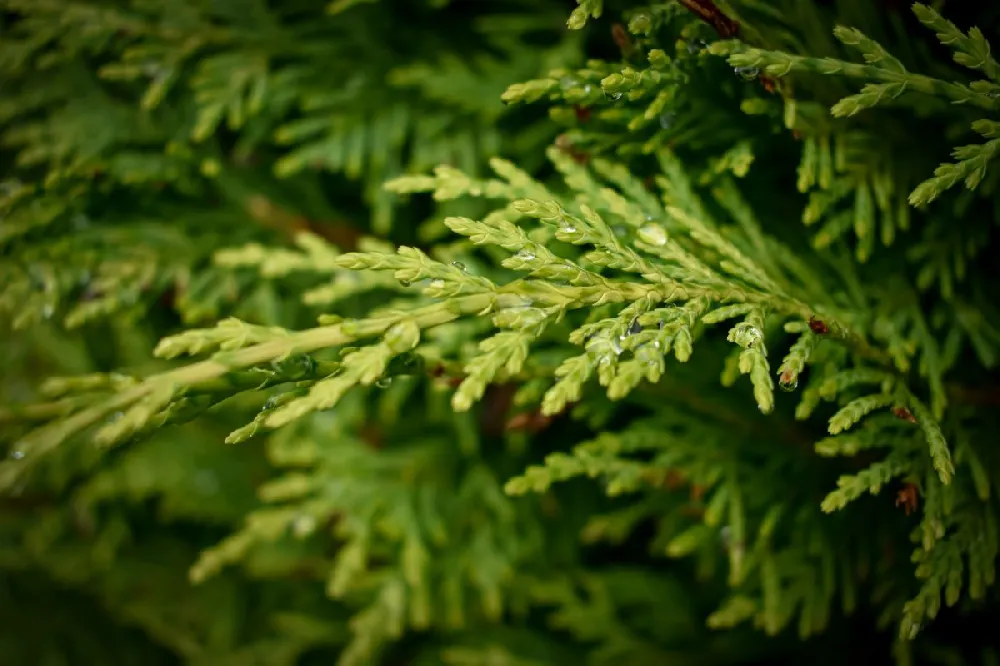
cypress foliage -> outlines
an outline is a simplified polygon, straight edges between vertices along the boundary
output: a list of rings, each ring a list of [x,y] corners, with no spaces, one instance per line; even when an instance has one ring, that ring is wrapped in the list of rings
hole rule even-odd
[[[0,658],[7,664],[131,663],[511,666],[782,663],[996,664],[990,621],[996,612],[1000,316],[996,301],[1000,111],[999,10],[987,6],[829,0],[675,0],[651,5],[628,1],[456,0],[2,0],[0,132],[4,178],[0,212],[0,317],[4,319],[0,396]]]

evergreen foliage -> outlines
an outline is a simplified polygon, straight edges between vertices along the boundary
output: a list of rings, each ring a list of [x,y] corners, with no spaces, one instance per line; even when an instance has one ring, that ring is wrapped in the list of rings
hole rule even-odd
[[[8,663],[365,664],[513,665],[810,662],[997,663],[986,619],[996,610],[1000,318],[994,294],[1000,139],[1000,68],[989,47],[1000,43],[1000,11],[843,0],[681,0],[661,3],[522,1],[2,0],[4,194],[0,206],[0,310],[6,320],[0,415],[0,654]]]

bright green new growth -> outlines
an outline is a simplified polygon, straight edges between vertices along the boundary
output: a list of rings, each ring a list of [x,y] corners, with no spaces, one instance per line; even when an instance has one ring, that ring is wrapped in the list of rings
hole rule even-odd
[[[65,313],[69,328],[120,311],[152,284],[238,274],[292,289],[317,325],[298,329],[233,316],[161,339],[154,353],[159,359],[203,358],[146,373],[85,375],[48,380],[41,401],[0,411],[0,423],[26,424],[0,468],[0,491],[13,492],[53,472],[83,434],[100,444],[94,461],[137,451],[163,428],[231,410],[225,442],[249,447],[262,440],[278,472],[256,488],[261,503],[237,512],[243,523],[193,563],[190,580],[208,585],[232,565],[282,570],[273,560],[297,561],[352,613],[339,664],[362,664],[413,631],[457,631],[482,619],[498,624],[534,605],[560,608],[570,632],[615,653],[666,658],[615,615],[614,589],[647,589],[652,609],[664,581],[645,574],[551,576],[544,566],[550,534],[525,494],[556,503],[558,488],[582,477],[622,502],[584,511],[580,535],[585,544],[623,542],[648,522],[654,554],[691,560],[705,579],[723,562],[730,591],[706,622],[715,630],[750,622],[773,637],[794,624],[803,638],[826,630],[836,612],[852,613],[882,541],[857,530],[865,499],[896,483],[920,490],[911,567],[900,583],[888,573],[874,605],[910,641],[942,607],[985,598],[995,576],[998,539],[989,422],[953,376],[968,359],[993,368],[1000,346],[995,308],[969,276],[989,237],[955,238],[954,216],[971,198],[946,211],[947,192],[960,182],[991,195],[991,162],[1000,145],[1000,70],[980,30],[962,31],[919,3],[913,10],[962,65],[987,77],[969,84],[920,75],[858,29],[837,27],[836,41],[861,54],[865,64],[792,52],[794,43],[748,21],[744,38],[699,45],[708,27],[685,17],[675,46],[655,41],[681,14],[674,4],[639,9],[629,17],[634,49],[624,64],[596,61],[508,87],[506,103],[550,103],[555,123],[574,123],[571,107],[593,107],[594,131],[581,122],[545,153],[557,176],[546,182],[506,159],[492,158],[486,177],[473,164],[422,168],[449,150],[427,148],[404,167],[405,101],[363,121],[372,146],[322,115],[343,100],[318,97],[302,104],[307,114],[276,129],[277,143],[300,146],[275,161],[276,175],[290,178],[315,158],[366,182],[395,174],[382,191],[367,189],[374,233],[384,234],[401,199],[428,195],[440,209],[409,246],[365,236],[348,249],[303,228],[292,228],[293,247],[277,247],[254,235],[212,245],[212,267],[195,269],[177,248],[191,243],[182,232],[156,237],[118,262],[101,263],[97,297]],[[940,99],[982,115],[966,125],[988,141],[955,149],[956,162],[916,176],[878,152],[864,116],[913,97]],[[268,59],[224,52],[198,65],[194,143],[208,141],[222,124],[235,131],[297,88],[295,69],[270,72]],[[567,415],[597,433],[525,466],[523,457],[497,467],[481,452],[472,412],[495,388],[513,385],[516,410],[551,418]],[[797,187],[807,197],[790,214],[751,191],[774,131],[750,125],[760,117],[802,135]],[[54,198],[21,188],[10,194],[0,249],[67,213],[72,187]],[[46,319],[74,278],[48,266],[37,290],[21,275],[0,293],[0,308],[23,311],[19,326]],[[422,433],[373,447],[362,431],[369,410],[397,425],[416,400],[428,412]],[[448,663],[541,663],[502,649],[452,647]],[[884,247],[908,243],[887,276],[919,265],[915,285],[900,277],[876,286],[866,268],[883,257]],[[809,82],[825,77],[868,83],[827,110]],[[338,540],[328,560],[271,551],[286,539],[304,543],[331,534]],[[126,465],[97,473],[83,495],[91,501],[110,495],[132,469]],[[599,0],[580,0],[567,25],[576,30],[608,11]],[[810,247],[781,232],[784,217],[819,225]],[[167,95],[170,76],[157,76],[141,103],[151,110]],[[750,81],[715,83],[722,55]],[[433,69],[416,67],[395,76],[424,83],[434,100]],[[763,75],[779,79],[774,97],[747,91]],[[721,101],[695,94],[707,80],[730,96]],[[754,2],[719,5],[754,17]],[[878,518],[887,535],[913,526]],[[341,1],[328,7],[334,17],[360,3]],[[452,388],[425,380],[427,375],[453,377]],[[104,75],[138,76],[121,63]],[[812,436],[807,425],[819,421],[828,436]],[[669,491],[690,486],[691,502]],[[781,420],[792,403],[797,425]],[[206,156],[203,173],[222,168]]]
[[[704,210],[697,202],[647,197],[633,203],[554,150],[549,155],[574,187],[574,199],[560,199],[505,161],[493,162],[498,178],[480,181],[443,168],[433,177],[404,177],[388,185],[397,192],[429,191],[439,198],[482,196],[507,202],[479,222],[466,218],[446,218],[448,227],[477,245],[502,247],[509,255],[501,265],[524,275],[500,283],[468,272],[460,263],[444,264],[412,248],[341,254],[311,236],[302,236],[303,253],[267,252],[256,246],[221,253],[220,260],[231,265],[257,264],[270,275],[306,271],[326,276],[328,293],[353,279],[354,271],[385,272],[417,295],[402,297],[362,321],[321,320],[321,327],[295,332],[228,320],[211,329],[193,330],[162,340],[155,353],[163,358],[214,352],[208,360],[133,382],[109,398],[97,391],[106,387],[92,379],[72,414],[25,437],[18,446],[23,458],[2,464],[4,485],[16,484],[28,465],[82,429],[97,425],[96,440],[110,446],[164,424],[183,420],[238,391],[292,384],[296,389],[269,401],[252,423],[232,433],[226,441],[241,442],[263,429],[283,426],[310,413],[331,409],[353,388],[391,380],[393,363],[417,355],[417,367],[439,360],[462,363],[466,376],[451,399],[455,410],[466,411],[494,380],[555,380],[542,396],[542,413],[555,414],[579,399],[593,376],[613,400],[625,397],[643,381],[656,382],[669,368],[665,353],[684,363],[692,356],[692,342],[705,327],[740,318],[727,337],[738,347],[738,372],[749,375],[760,412],[773,410],[774,388],[764,332],[784,324],[796,339],[781,367],[782,381],[793,382],[812,354],[826,358],[822,397],[835,400],[865,380],[881,385],[880,392],[848,401],[829,421],[830,434],[841,435],[875,410],[904,407],[916,414],[920,425],[905,436],[892,421],[869,424],[868,433],[900,438],[896,464],[880,463],[854,477],[845,477],[823,505],[828,512],[920,466],[932,465],[943,485],[955,474],[950,453],[932,414],[915,398],[894,370],[890,357],[865,345],[856,351],[887,367],[869,377],[850,367],[852,345],[864,345],[861,333],[851,330],[832,302],[803,302],[825,281],[819,273],[768,272],[756,264],[747,236],[721,234],[719,225],[684,210]],[[462,319],[489,316],[498,332],[480,340],[479,351],[464,359],[423,338]],[[555,368],[529,364],[530,347],[559,325],[579,352],[568,351]],[[563,320],[582,308],[610,314],[567,329]],[[622,190],[640,186],[600,160],[594,169],[623,179]],[[560,256],[548,249],[554,239],[587,249]],[[307,355],[339,347],[339,360],[317,364]],[[806,324],[818,312],[830,333],[817,337]],[[660,155],[665,171],[682,178],[682,171],[667,152]],[[669,553],[684,556],[695,546],[678,546],[694,536],[671,542]],[[601,465],[599,474],[610,475],[609,492],[623,492],[610,469]],[[741,555],[731,562],[733,582],[743,580]],[[567,479],[556,457],[548,474]],[[378,341],[363,347],[347,346],[374,337]],[[775,630],[787,621],[768,616]],[[809,290],[796,285],[804,278],[816,288]],[[414,360],[394,366],[404,374]],[[924,438],[923,454],[912,447]],[[711,488],[715,480],[694,481]],[[121,415],[101,425],[115,411]],[[385,284],[371,281],[368,290]]]
[[[623,398],[643,380],[655,382],[665,370],[664,354],[671,352],[680,363],[691,358],[693,336],[700,327],[742,317],[727,336],[739,349],[738,372],[749,375],[759,410],[772,411],[774,384],[764,339],[766,317],[772,326],[786,323],[800,335],[782,366],[783,382],[795,382],[817,338],[803,325],[818,312],[829,331],[828,344],[842,345],[891,368],[890,356],[868,346],[861,332],[852,330],[833,302],[803,300],[820,291],[825,277],[818,273],[766,272],[755,260],[744,236],[723,237],[717,225],[677,206],[703,210],[695,201],[645,199],[632,203],[554,150],[549,155],[575,188],[575,200],[562,204],[539,184],[506,162],[493,162],[499,179],[478,181],[442,168],[432,177],[403,177],[388,186],[398,192],[430,191],[439,199],[470,196],[505,199],[508,203],[479,222],[466,218],[447,218],[444,224],[476,245],[497,245],[511,254],[501,265],[528,276],[499,283],[468,273],[460,263],[444,264],[415,249],[339,254],[314,237],[302,236],[306,255],[264,251],[258,246],[221,253],[220,260],[229,265],[258,264],[269,275],[305,270],[330,276],[329,292],[341,281],[357,282],[346,271],[386,271],[403,285],[418,287],[421,297],[403,299],[361,321],[330,321],[317,328],[296,332],[226,320],[214,328],[190,331],[162,340],[155,353],[164,358],[218,351],[209,360],[142,380],[126,392],[77,412],[67,422],[47,427],[21,443],[26,454],[58,445],[62,438],[119,410],[124,416],[98,430],[97,440],[112,445],[146,428],[153,418],[166,419],[177,406],[230,385],[232,371],[257,371],[266,386],[299,378],[281,371],[296,357],[374,337],[383,337],[376,345],[342,351],[337,372],[315,383],[306,394],[271,411],[262,423],[274,428],[314,411],[329,409],[354,385],[368,386],[385,377],[390,361],[414,350],[426,359],[443,358],[447,350],[418,347],[422,332],[463,318],[489,316],[500,332],[479,342],[481,353],[464,362],[467,375],[452,399],[456,410],[466,411],[495,379],[531,378],[545,371],[525,369],[530,345],[574,310],[611,305],[613,314],[571,329],[566,339],[584,352],[566,357],[553,373],[557,381],[543,396],[543,413],[554,415],[579,398],[587,380],[594,375],[613,400]],[[847,430],[869,412],[895,404],[925,411],[899,380],[889,376],[880,394],[850,402],[830,420],[831,435]],[[946,484],[953,473],[949,455],[931,418],[926,425],[934,463]],[[546,247],[554,239],[590,250],[562,258]],[[683,177],[669,153],[661,154],[664,170]],[[624,190],[641,187],[619,171]],[[614,173],[613,166],[597,162],[598,171]],[[540,200],[518,198],[530,194],[546,197]],[[370,290],[385,284],[375,280],[367,285]],[[315,303],[315,291],[305,297]]]

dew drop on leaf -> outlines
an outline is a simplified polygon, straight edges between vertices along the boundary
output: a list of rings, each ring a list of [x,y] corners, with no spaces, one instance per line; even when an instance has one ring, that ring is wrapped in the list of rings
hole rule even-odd
[[[295,535],[300,538],[308,535],[315,531],[316,525],[316,520],[314,516],[306,514],[304,514],[297,517],[293,522],[292,528]]]
[[[532,261],[537,257],[534,253],[528,250],[522,250],[517,252],[515,256],[516,258],[526,262]]]
[[[454,261],[450,264],[457,269],[463,272],[465,272],[467,268],[465,264],[459,261]]]
[[[755,79],[759,76],[760,70],[754,66],[746,66],[744,67],[738,67],[734,68],[734,72],[742,79],[746,81],[751,81]]]
[[[797,376],[791,375],[782,375],[779,379],[779,387],[786,392],[792,392],[796,390],[798,386],[798,380]]]
[[[392,377],[380,377],[375,383],[376,387],[384,389],[389,387],[392,382]]]
[[[10,457],[15,460],[19,460],[23,459],[25,455],[23,451],[15,450],[10,453]]]
[[[640,239],[649,244],[655,246],[662,246],[666,244],[667,240],[667,235],[665,229],[661,226],[655,223],[651,223],[642,226],[639,230],[638,234]]]

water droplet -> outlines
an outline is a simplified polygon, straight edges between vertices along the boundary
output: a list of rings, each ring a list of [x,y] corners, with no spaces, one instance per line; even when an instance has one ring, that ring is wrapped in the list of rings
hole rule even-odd
[[[401,279],[399,281],[400,285],[404,287],[404,288],[409,287],[410,287],[412,283],[410,281]]]
[[[779,380],[779,387],[786,392],[791,392],[796,390],[798,386],[798,377],[789,373],[783,373]]]
[[[522,250],[517,252],[515,256],[518,259],[522,261],[527,262],[533,261],[536,257],[534,253],[528,250]]]
[[[305,514],[299,516],[293,521],[292,528],[295,535],[301,538],[309,535],[315,531],[317,522],[314,516]]]
[[[376,387],[384,389],[389,387],[392,382],[392,378],[383,376],[376,380],[375,385]]]
[[[465,272],[467,268],[465,264],[459,261],[454,261],[450,264],[457,269],[463,272]]]
[[[667,235],[665,229],[661,226],[655,223],[651,223],[642,226],[639,230],[638,234],[640,239],[649,244],[655,246],[662,246],[666,244],[667,240]]]
[[[674,113],[664,113],[659,116],[659,121],[661,128],[665,129],[665,130],[670,128],[675,118],[676,117]]]
[[[25,456],[24,452],[19,450],[15,450],[10,453],[10,457],[15,460],[22,460]]]
[[[751,81],[757,78],[760,72],[759,68],[752,66],[746,66],[744,67],[738,67],[734,68],[734,72],[742,79],[746,81]]]
[[[627,331],[627,335],[634,335],[642,331],[643,329],[637,318],[632,320]]]
[[[612,99],[617,100],[621,99],[622,95],[622,93],[618,92],[612,94]]]
[[[572,225],[567,225],[560,228],[563,233],[571,234],[576,232],[576,227]]]
[[[588,95],[592,92],[593,88],[591,84],[586,84],[583,88],[583,92]]]

